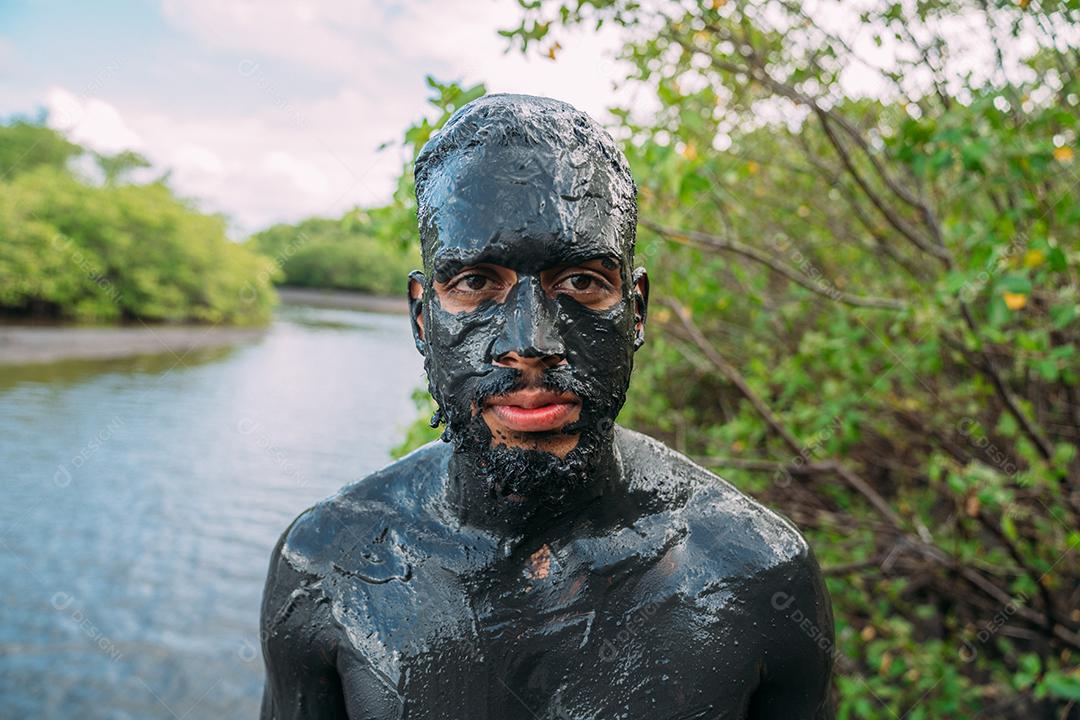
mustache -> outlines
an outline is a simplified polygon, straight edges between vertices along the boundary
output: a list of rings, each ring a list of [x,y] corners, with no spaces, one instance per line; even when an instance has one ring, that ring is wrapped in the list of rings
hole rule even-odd
[[[532,381],[521,371],[515,368],[497,367],[474,383],[470,398],[477,407],[482,407],[487,399],[515,391],[533,388],[548,390],[558,393],[571,393],[584,400],[590,394],[588,386],[574,375],[571,369],[564,366],[544,370],[537,379]]]

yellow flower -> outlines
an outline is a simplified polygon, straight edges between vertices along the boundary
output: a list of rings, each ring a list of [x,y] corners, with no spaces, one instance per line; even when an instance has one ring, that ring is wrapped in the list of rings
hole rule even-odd
[[[1026,252],[1024,259],[1024,266],[1028,268],[1036,267],[1042,264],[1045,259],[1045,253],[1042,251],[1037,249],[1033,249]]]
[[[1063,147],[1058,147],[1053,150],[1053,155],[1055,159],[1063,164],[1068,164],[1072,162],[1074,153],[1072,148],[1068,146],[1061,146]]]
[[[1019,310],[1025,307],[1027,303],[1027,296],[1021,293],[1003,292],[1003,298],[1006,305],[1010,310]]]

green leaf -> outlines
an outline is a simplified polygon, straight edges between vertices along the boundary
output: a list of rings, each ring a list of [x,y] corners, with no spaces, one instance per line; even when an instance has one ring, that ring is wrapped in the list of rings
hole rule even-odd
[[[1071,701],[1080,701],[1080,677],[1075,672],[1068,674],[1058,671],[1054,671],[1047,674],[1038,688],[1049,696]]]

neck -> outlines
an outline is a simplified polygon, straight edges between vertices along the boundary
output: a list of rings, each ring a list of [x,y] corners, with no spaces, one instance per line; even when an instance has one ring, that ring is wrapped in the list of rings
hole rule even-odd
[[[492,477],[490,460],[486,453],[478,453],[468,449],[456,448],[449,462],[446,498],[448,505],[460,521],[507,538],[530,536],[541,532],[557,521],[585,510],[599,498],[617,493],[625,485],[621,457],[610,435],[576,469],[560,471],[554,464],[540,463],[531,466],[526,459],[519,469],[527,473],[530,469],[538,472],[531,487],[556,490],[570,483],[565,492],[503,492],[499,477]]]

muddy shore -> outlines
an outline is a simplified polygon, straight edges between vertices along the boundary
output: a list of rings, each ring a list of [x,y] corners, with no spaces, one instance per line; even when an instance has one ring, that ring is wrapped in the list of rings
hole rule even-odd
[[[159,325],[87,326],[24,324],[3,324],[0,320],[0,365],[23,365],[75,360],[102,360],[144,355],[174,355],[179,359],[189,352],[253,342],[264,336],[267,328],[196,325]],[[340,291],[328,291],[294,288],[279,288],[278,293],[283,305],[301,305],[384,313],[404,313],[408,310],[404,299],[385,298]]]
[[[56,362],[64,360],[89,360],[112,359],[140,355],[172,354],[179,358],[194,350],[213,348],[258,340],[265,332],[265,328],[243,328],[200,326],[156,326],[92,327],[48,326],[0,326],[0,365],[17,365]]]

